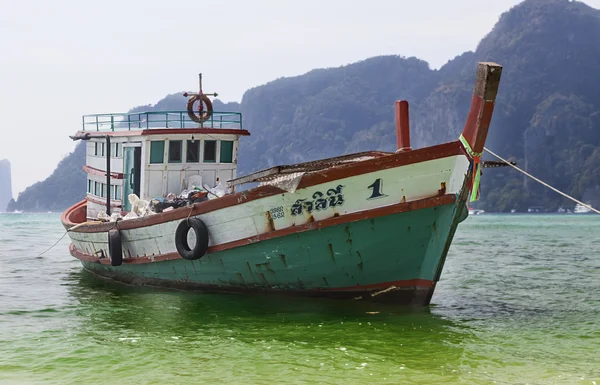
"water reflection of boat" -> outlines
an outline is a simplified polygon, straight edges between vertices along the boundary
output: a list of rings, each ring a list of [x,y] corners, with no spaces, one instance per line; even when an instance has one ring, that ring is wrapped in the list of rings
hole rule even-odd
[[[78,307],[86,310],[77,312],[80,325],[78,329],[80,333],[86,333],[103,344],[109,341],[117,341],[128,337],[133,338],[162,339],[166,336],[192,336],[200,345],[203,341],[212,346],[215,339],[234,337],[239,340],[256,343],[256,337],[273,342],[290,339],[315,343],[315,333],[307,333],[307,328],[316,328],[318,324],[344,326],[331,328],[327,335],[316,335],[324,341],[339,340],[348,342],[347,333],[364,336],[364,324],[378,329],[377,337],[389,341],[407,338],[403,330],[411,329],[418,325],[430,331],[422,338],[431,338],[431,343],[460,355],[458,341],[467,334],[456,333],[460,328],[445,316],[433,313],[431,307],[400,307],[389,304],[362,301],[354,302],[340,301],[327,298],[304,298],[273,294],[265,300],[265,296],[249,294],[243,296],[224,293],[203,293],[180,291],[161,288],[121,285],[85,271],[69,274],[66,284],[70,296]],[[369,338],[357,338],[351,343],[356,347],[369,348]],[[198,333],[199,328],[209,333]],[[445,335],[444,339],[449,345],[439,338]]]

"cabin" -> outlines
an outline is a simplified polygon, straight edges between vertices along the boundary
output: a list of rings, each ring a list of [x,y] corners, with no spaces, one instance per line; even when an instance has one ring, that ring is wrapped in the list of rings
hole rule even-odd
[[[243,129],[241,112],[209,112],[201,122],[191,120],[195,116],[187,111],[162,111],[118,114],[85,115],[82,119],[82,129],[72,139],[86,140],[86,163],[83,168],[87,175],[87,219],[96,219],[100,212],[125,214],[131,210],[129,195],[134,194],[145,200],[165,198],[172,193],[179,196],[182,191],[193,186],[213,188],[220,182],[224,184],[229,180],[236,178],[238,144],[240,137],[250,135],[248,131]]]

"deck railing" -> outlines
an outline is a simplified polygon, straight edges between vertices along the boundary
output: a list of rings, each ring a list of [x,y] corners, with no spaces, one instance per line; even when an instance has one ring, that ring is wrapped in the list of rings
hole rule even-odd
[[[113,131],[160,128],[197,128],[201,127],[208,128],[219,128],[242,129],[242,118],[241,113],[235,112],[213,112],[208,120],[205,121],[201,124],[190,119],[186,111],[157,111],[155,112],[123,113],[116,113],[85,115],[82,118],[82,127],[83,131]]]

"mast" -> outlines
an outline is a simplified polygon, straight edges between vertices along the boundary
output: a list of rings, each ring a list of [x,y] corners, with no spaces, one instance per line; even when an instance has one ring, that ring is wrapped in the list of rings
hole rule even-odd
[[[106,135],[106,182],[107,186],[106,199],[106,213],[109,217],[111,214],[110,204],[111,196],[110,192],[111,190],[111,146],[110,135]]]

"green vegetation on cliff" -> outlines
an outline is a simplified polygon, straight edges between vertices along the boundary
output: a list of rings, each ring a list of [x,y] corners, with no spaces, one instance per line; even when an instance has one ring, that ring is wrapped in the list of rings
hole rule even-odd
[[[82,168],[85,163],[85,145],[79,142],[74,151],[61,160],[55,170],[46,180],[33,184],[20,194],[17,201],[12,200],[8,205],[7,211],[13,211],[18,210],[39,212],[52,211],[61,211],[84,198],[86,189],[86,175]]]
[[[503,14],[491,33],[483,38],[475,51],[461,54],[438,70],[433,70],[422,60],[397,56],[376,57],[337,68],[319,69],[300,76],[279,79],[246,91],[241,104],[215,102],[215,110],[242,111],[245,127],[253,134],[241,142],[238,166],[240,175],[276,164],[292,163],[370,149],[393,150],[395,143],[393,104],[396,99],[407,99],[410,103],[412,147],[420,147],[457,139],[462,131],[471,100],[476,62],[481,61],[496,61],[504,66],[503,78],[487,144],[490,149],[517,162],[533,174],[578,198],[600,205],[600,97],[594,75],[600,64],[600,46],[596,43],[600,32],[600,12],[579,2],[566,0],[527,0]],[[561,205],[573,206],[558,195],[528,180],[513,169],[486,169],[482,182],[482,200],[475,205],[489,211],[525,210],[530,205],[541,205],[552,211]],[[79,149],[62,162],[52,176],[22,193],[13,208],[46,210],[65,207],[84,196],[86,178],[81,171],[83,155]],[[177,92],[153,105],[136,107],[131,111],[180,110],[185,108],[185,99]],[[62,186],[57,182],[66,180],[69,175],[70,184]]]

